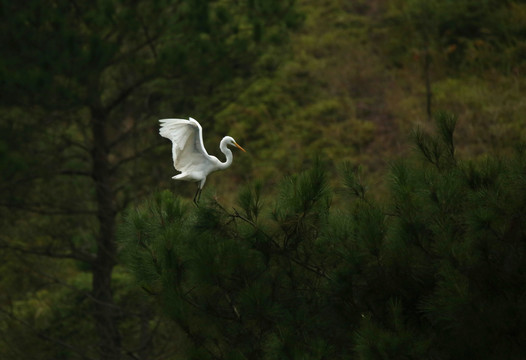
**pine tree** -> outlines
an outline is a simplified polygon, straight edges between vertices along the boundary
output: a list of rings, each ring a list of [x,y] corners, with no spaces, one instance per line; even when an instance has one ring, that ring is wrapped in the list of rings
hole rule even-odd
[[[394,163],[391,171],[389,196],[382,200],[374,200],[355,168],[349,164],[342,166],[344,189],[340,209],[331,209],[333,193],[328,185],[326,172],[319,161],[310,171],[283,180],[278,199],[272,206],[263,197],[261,184],[241,190],[237,206],[229,211],[212,198],[195,209],[166,190],[130,213],[120,235],[123,257],[145,292],[157,299],[160,307],[185,333],[189,358],[232,359],[405,359],[480,358],[484,359],[521,358],[526,352],[520,345],[525,333],[525,255],[526,157],[522,150],[512,159],[489,159],[479,162],[457,160],[453,138],[456,118],[447,114],[438,114],[435,135],[416,130],[414,136],[418,157]]]
[[[332,312],[323,295],[329,278],[318,244],[319,234],[327,220],[330,199],[325,173],[319,166],[308,172],[283,183],[280,199],[272,211],[263,211],[260,186],[249,187],[240,193],[239,207],[230,212],[213,200],[193,211],[170,193],[164,191],[144,207],[129,214],[122,235],[123,255],[145,291],[157,297],[163,309],[183,330],[192,346],[188,356],[192,358],[295,358],[304,354],[311,354],[316,357],[333,352],[324,337],[330,331],[328,317]]]
[[[526,198],[524,173],[526,162],[523,151],[519,151],[513,159],[499,159],[491,157],[479,162],[456,160],[453,135],[456,119],[448,114],[439,114],[437,118],[437,133],[433,136],[419,131],[415,131],[415,142],[422,161],[396,163],[393,167],[391,182],[391,198],[386,207],[388,229],[383,240],[377,263],[368,269],[381,274],[378,282],[367,282],[366,289],[376,296],[365,295],[362,300],[369,303],[360,329],[355,337],[356,350],[360,358],[367,359],[392,358],[511,359],[524,357],[524,348],[520,346],[520,339],[524,336],[525,302],[524,269],[525,244],[524,209]]]

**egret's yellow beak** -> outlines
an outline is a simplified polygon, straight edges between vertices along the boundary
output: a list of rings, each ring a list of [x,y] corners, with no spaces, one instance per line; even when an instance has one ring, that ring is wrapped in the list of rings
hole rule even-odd
[[[235,143],[234,144],[234,145],[244,152],[246,152],[246,150],[242,148],[239,144]]]

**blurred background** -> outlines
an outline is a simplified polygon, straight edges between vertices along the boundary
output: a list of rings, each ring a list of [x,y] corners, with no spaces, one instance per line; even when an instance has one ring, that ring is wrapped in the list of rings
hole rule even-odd
[[[235,152],[233,165],[223,173],[210,176],[203,196],[214,196],[222,203],[234,204],[238,187],[258,179],[267,194],[274,194],[279,180],[310,167],[318,156],[328,162],[333,186],[338,187],[338,168],[344,161],[360,167],[368,182],[382,186],[388,165],[411,150],[409,135],[414,126],[432,127],[434,113],[444,109],[457,115],[456,145],[459,158],[484,158],[489,151],[505,156],[526,139],[524,120],[526,109],[526,2],[517,0],[189,0],[1,1],[0,15],[0,225],[0,359],[177,359],[178,345],[170,324],[157,314],[142,290],[137,288],[119,262],[115,235],[123,213],[156,191],[166,189],[191,200],[196,185],[172,181],[171,143],[158,135],[158,118],[195,118],[203,125],[206,150],[221,158],[218,145],[222,137],[231,134],[248,153]]]

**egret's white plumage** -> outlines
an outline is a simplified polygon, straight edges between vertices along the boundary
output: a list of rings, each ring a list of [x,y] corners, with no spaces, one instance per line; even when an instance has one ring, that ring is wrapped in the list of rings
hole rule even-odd
[[[233,145],[244,151],[242,147],[238,145],[232,137],[226,136],[220,141],[220,150],[226,155],[226,162],[221,162],[217,157],[209,155],[204,147],[202,129],[201,125],[193,118],[187,119],[163,119],[159,120],[161,124],[159,132],[161,136],[166,138],[172,141],[172,153],[174,168],[181,172],[172,179],[198,182],[198,188],[193,201],[197,203],[201,191],[206,181],[206,177],[213,171],[222,170],[227,168],[231,165],[233,158],[232,152],[228,149],[228,145]]]

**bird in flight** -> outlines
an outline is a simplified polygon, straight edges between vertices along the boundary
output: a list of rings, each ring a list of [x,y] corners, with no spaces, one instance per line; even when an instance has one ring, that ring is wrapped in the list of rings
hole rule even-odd
[[[174,168],[181,172],[171,178],[172,179],[198,182],[198,187],[193,200],[196,205],[198,204],[202,189],[206,181],[207,176],[214,171],[227,169],[232,163],[233,159],[233,155],[231,151],[228,147],[230,145],[235,146],[245,152],[245,151],[231,136],[225,136],[221,141],[219,147],[226,157],[226,161],[222,162],[216,157],[208,154],[204,146],[203,139],[203,133],[201,125],[194,119],[190,117],[189,120],[183,119],[161,119],[159,134],[164,137],[172,141],[172,153]]]

